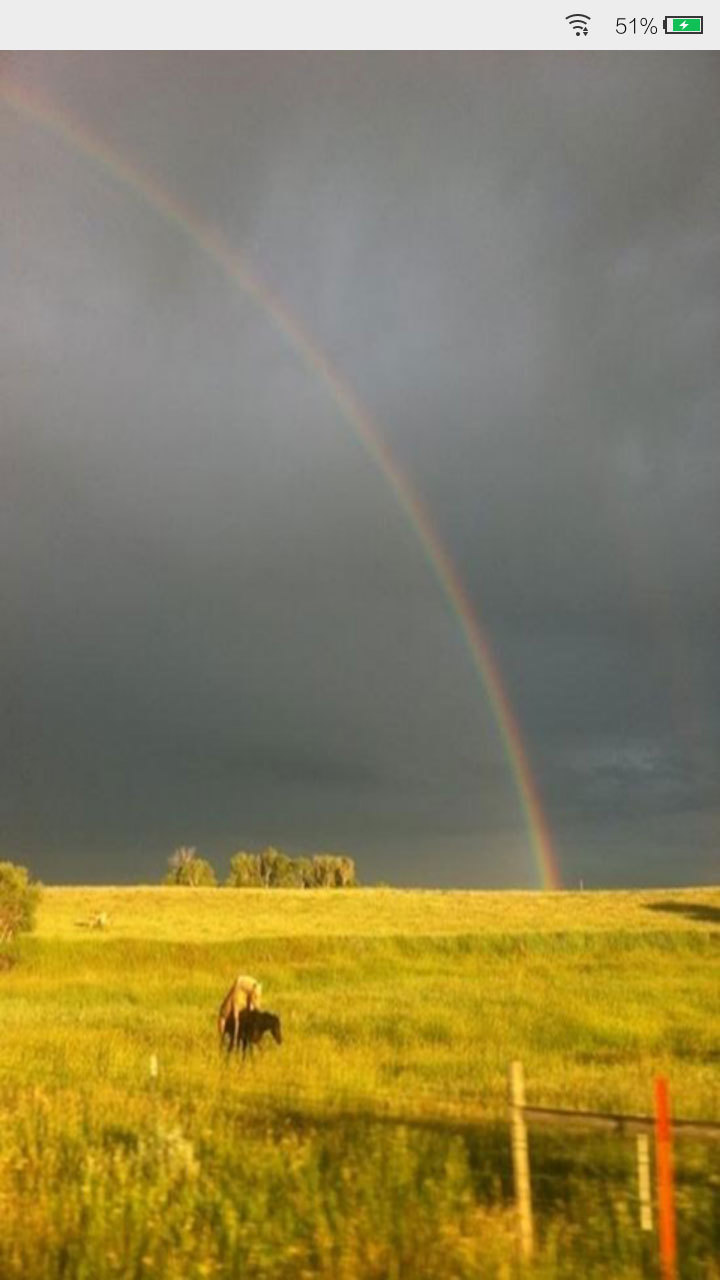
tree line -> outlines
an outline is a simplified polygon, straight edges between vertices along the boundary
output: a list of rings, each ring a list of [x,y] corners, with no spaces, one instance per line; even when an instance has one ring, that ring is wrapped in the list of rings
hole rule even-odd
[[[347,855],[322,853],[311,856],[292,857],[273,847],[268,847],[259,852],[238,852],[230,859],[230,872],[226,884],[231,887],[342,888],[356,886],[357,880],[354,860]],[[27,868],[0,859],[0,948],[10,944],[19,933],[33,930],[42,886],[30,880]],[[199,856],[196,849],[183,847],[175,850],[169,861],[166,883],[199,886],[217,884],[215,872],[210,863]]]
[[[345,854],[320,853],[312,856],[293,857],[271,846],[259,852],[238,851],[230,858],[230,873],[225,883],[230,887],[307,888],[329,887],[334,888],[354,887],[357,883],[355,861]],[[195,848],[181,847],[169,858],[165,884],[200,886],[213,886],[217,884],[215,870],[207,860],[199,856]]]

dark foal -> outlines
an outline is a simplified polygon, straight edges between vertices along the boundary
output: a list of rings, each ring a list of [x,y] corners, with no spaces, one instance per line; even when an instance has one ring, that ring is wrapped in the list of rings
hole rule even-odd
[[[243,1009],[239,1015],[239,1039],[242,1046],[243,1058],[249,1048],[251,1049],[260,1042],[263,1036],[269,1032],[279,1046],[282,1042],[281,1024],[279,1016],[268,1011],[262,1011],[254,1009]]]
[[[269,1032],[278,1045],[282,1043],[282,1035],[280,1019],[277,1015],[267,1011],[246,1008],[239,1011],[237,1015],[231,1013],[226,1020],[223,1034],[229,1037],[228,1052],[242,1044],[243,1059],[248,1050],[259,1044],[263,1036]]]

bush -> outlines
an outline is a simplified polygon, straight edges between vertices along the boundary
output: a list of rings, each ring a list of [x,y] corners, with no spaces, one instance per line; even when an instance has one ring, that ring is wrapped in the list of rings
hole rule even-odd
[[[213,868],[207,861],[199,857],[195,848],[182,847],[176,850],[168,861],[169,869],[164,883],[176,885],[199,886],[216,886],[216,880]]]
[[[29,882],[27,868],[8,862],[0,862],[0,944],[10,941],[20,932],[34,929],[36,912],[41,890],[39,884]]]

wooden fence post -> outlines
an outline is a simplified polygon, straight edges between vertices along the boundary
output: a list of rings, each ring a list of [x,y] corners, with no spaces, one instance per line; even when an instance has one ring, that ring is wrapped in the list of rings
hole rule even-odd
[[[643,1231],[652,1231],[652,1208],[650,1170],[649,1139],[647,1133],[639,1133],[637,1139],[638,1187],[640,1210],[640,1226]]]
[[[662,1280],[676,1280],[676,1247],[670,1117],[667,1078],[658,1076],[654,1082],[656,1155],[661,1263]]]
[[[525,1088],[523,1067],[521,1061],[513,1061],[510,1067],[509,1080],[513,1169],[518,1222],[520,1252],[523,1260],[530,1260],[533,1252],[533,1230],[529,1159],[527,1132],[523,1110],[525,1103]]]

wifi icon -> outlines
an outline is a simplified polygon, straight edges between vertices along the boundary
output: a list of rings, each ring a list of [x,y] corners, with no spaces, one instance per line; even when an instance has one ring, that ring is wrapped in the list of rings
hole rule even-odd
[[[579,14],[567,15],[566,20],[574,31],[576,36],[580,36],[581,32],[586,37],[588,34],[588,25],[590,20],[590,16]]]

